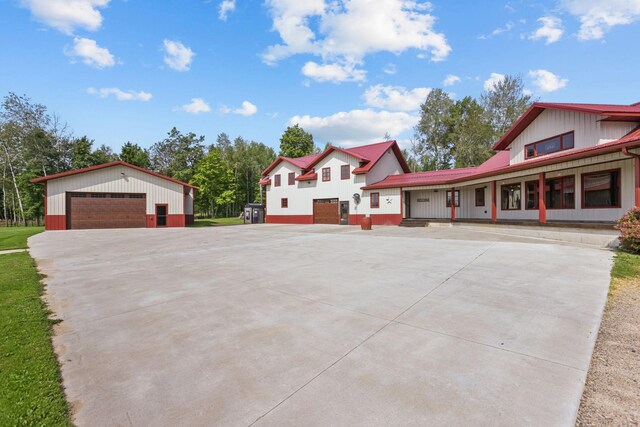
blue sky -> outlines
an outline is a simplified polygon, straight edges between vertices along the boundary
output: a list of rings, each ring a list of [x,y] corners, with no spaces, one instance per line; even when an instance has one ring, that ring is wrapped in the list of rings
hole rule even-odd
[[[431,87],[444,87],[456,100],[466,95],[477,96],[503,74],[521,74],[529,91],[542,101],[620,103],[640,102],[639,63],[634,52],[640,39],[640,0],[467,1],[349,0],[181,0],[0,0],[0,32],[1,42],[0,93],[25,94],[61,116],[77,136],[86,135],[117,150],[128,140],[146,147],[163,138],[170,127],[205,135],[211,143],[219,132],[263,142],[276,148],[285,126],[297,122],[313,134],[319,147],[328,141],[345,147],[380,141],[386,132],[406,145],[417,119],[417,109]]]

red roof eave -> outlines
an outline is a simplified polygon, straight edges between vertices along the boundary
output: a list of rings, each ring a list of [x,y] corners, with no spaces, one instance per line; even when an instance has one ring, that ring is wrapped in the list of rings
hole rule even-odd
[[[306,173],[295,178],[296,181],[308,181],[317,180],[317,173],[313,172],[309,173]]]
[[[483,178],[508,173],[520,171],[562,162],[581,159],[598,155],[607,154],[618,151],[624,148],[628,148],[640,146],[640,134],[637,138],[632,140],[625,138],[609,143],[545,157],[516,164],[498,168],[475,174],[467,175],[459,178],[435,180],[420,182],[395,183],[382,181],[361,188],[364,190],[387,188],[405,188],[419,186],[450,184],[454,184]]]
[[[124,166],[164,179],[190,188],[199,189],[198,187],[152,171],[118,160],[120,161],[116,161],[74,170],[32,179],[29,181],[35,184],[43,183],[47,181],[89,172],[90,172],[115,166]]]

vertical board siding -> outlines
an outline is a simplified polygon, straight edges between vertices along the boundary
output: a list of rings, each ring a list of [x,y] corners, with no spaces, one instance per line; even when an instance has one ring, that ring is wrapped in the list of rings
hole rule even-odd
[[[169,209],[168,214],[183,214],[184,198],[184,186],[125,166],[114,166],[107,168],[65,177],[48,181],[47,194],[48,199],[47,206],[47,215],[66,215],[66,192],[127,193],[146,193],[146,214],[155,214],[155,204],[168,204]]]
[[[580,166],[583,161],[572,162],[576,167],[568,169],[546,173],[546,179],[557,177],[575,176],[575,209],[547,209],[546,214],[547,221],[615,221],[635,205],[635,183],[633,159],[625,159],[592,165]],[[582,174],[613,169],[621,169],[621,208],[582,209]],[[496,183],[497,197],[497,220],[539,220],[539,209],[525,210],[526,195],[525,190],[525,182],[532,181],[538,181],[538,175],[534,174],[521,177],[505,179],[497,179]],[[456,209],[456,219],[491,219],[491,181],[485,184],[477,184],[466,187],[457,187],[461,192],[461,206]],[[445,206],[445,189],[436,190],[411,190],[411,218],[431,218],[446,219],[450,218],[450,209]],[[520,182],[522,202],[520,210],[502,210],[501,203],[501,186]],[[475,188],[481,188],[485,186],[485,207],[475,207]],[[430,202],[418,202],[418,199],[428,199]]]
[[[524,149],[525,145],[564,133],[574,131],[574,148],[579,149],[618,139],[622,137],[638,125],[632,122],[603,122],[600,115],[559,110],[547,109],[540,114],[510,145],[510,164],[525,162]]]
[[[359,160],[343,152],[334,151],[313,167],[318,176],[316,180],[310,181],[296,181],[294,185],[288,186],[288,174],[294,171],[297,178],[302,171],[289,163],[282,161],[269,175],[271,182],[266,191],[268,216],[306,216],[313,215],[313,199],[331,199],[336,198],[340,201],[349,201],[349,215],[384,214],[401,214],[401,204],[400,189],[380,190],[380,209],[370,209],[369,192],[360,189],[370,182],[378,182],[390,175],[402,172],[402,168],[392,151],[390,155],[385,154],[373,168],[366,174],[355,175],[351,173],[349,179],[341,180],[341,165],[349,164],[351,172],[359,166]],[[322,182],[322,168],[331,168],[331,181]],[[281,187],[274,187],[274,177],[279,173],[281,177]],[[361,199],[360,205],[356,205],[353,199],[353,194],[359,194]],[[281,208],[281,198],[288,198],[288,208]]]

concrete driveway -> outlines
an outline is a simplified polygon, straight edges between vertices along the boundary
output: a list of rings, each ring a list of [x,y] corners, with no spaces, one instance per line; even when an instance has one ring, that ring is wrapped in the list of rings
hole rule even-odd
[[[365,233],[354,227],[259,225],[202,229],[156,229],[47,232],[30,238],[30,250],[47,279],[47,298],[61,323],[54,341],[61,360],[64,383],[78,425],[264,426],[481,425],[573,425],[608,287],[612,254],[607,250],[454,229],[408,229],[386,226]]]

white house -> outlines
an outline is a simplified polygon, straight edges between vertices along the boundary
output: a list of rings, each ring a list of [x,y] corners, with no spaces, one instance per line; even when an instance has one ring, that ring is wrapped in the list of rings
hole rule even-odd
[[[478,167],[414,173],[407,173],[405,161],[395,143],[386,143],[396,147],[395,159],[361,177],[351,176],[343,191],[337,183],[326,185],[321,180],[297,181],[290,185],[285,177],[276,188],[273,174],[283,174],[286,168],[296,176],[311,176],[330,164],[331,171],[348,163],[352,166],[361,160],[355,154],[365,152],[378,144],[344,150],[331,147],[319,156],[300,159],[279,159],[264,172],[263,184],[267,184],[268,222],[325,222],[338,223],[334,214],[326,221],[313,212],[320,200],[331,199],[348,202],[349,215],[339,223],[358,224],[360,216],[356,216],[350,193],[358,193],[362,200],[357,215],[371,214],[374,224],[397,224],[406,218],[447,219],[453,221],[467,220],[492,222],[525,221],[545,224],[549,222],[613,222],[634,206],[640,205],[640,103],[628,105],[534,103],[500,139],[494,146],[495,155]],[[302,216],[288,219],[287,212]]]
[[[357,224],[364,215],[371,215],[374,224],[399,224],[402,219],[401,212],[401,196],[398,190],[363,191],[362,187],[379,182],[391,175],[408,173],[409,169],[395,140],[348,149],[329,147],[323,153],[294,159],[279,156],[263,173],[263,179],[259,182],[266,187],[266,221],[270,223],[291,223],[310,224],[314,223],[337,224]]]

